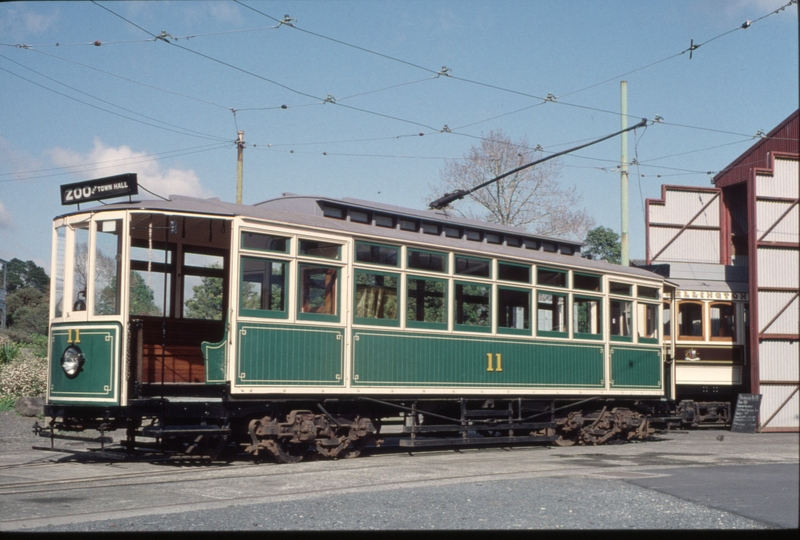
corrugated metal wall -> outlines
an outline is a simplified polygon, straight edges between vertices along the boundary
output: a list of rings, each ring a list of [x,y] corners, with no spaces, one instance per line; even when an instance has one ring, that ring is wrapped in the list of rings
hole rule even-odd
[[[670,224],[682,226],[690,221],[701,209],[707,203],[718,193],[707,191],[673,190],[667,189],[665,203],[661,205],[651,204],[650,209],[650,223]],[[696,226],[719,226],[719,196],[692,224]]]
[[[662,253],[658,254],[665,245],[680,231],[676,228],[667,228],[651,226],[650,231],[650,248],[651,256],[659,255],[653,262],[663,261],[686,262],[693,262],[718,264],[720,260],[720,247],[719,230],[702,230],[690,229],[684,230],[678,238]]]
[[[774,160],[773,174],[760,174],[756,176],[756,189],[758,197],[798,198],[798,184],[797,180],[800,169],[797,160],[782,159],[779,157]]]
[[[785,248],[787,249],[759,247],[758,252],[758,288],[780,287],[797,289],[800,275],[798,273],[798,254],[797,249]]]
[[[788,385],[770,386],[768,392],[763,392],[761,407],[761,419],[762,425],[769,420],[766,426],[763,427],[764,431],[777,430],[796,430],[800,421],[799,407],[800,403],[799,394],[795,393],[789,401],[779,411],[778,409],[796,389],[798,385]]]
[[[759,291],[758,295],[759,317],[759,332],[771,334],[783,334],[785,335],[797,333],[798,325],[798,307],[800,303],[793,292],[775,291]]]
[[[757,217],[757,235],[760,240],[765,232],[772,227],[772,230],[764,237],[762,241],[769,242],[789,242],[794,243],[798,242],[798,228],[799,230],[798,217],[800,211],[797,205],[792,206],[791,202],[768,201],[758,200]],[[791,208],[788,214],[784,214]]]

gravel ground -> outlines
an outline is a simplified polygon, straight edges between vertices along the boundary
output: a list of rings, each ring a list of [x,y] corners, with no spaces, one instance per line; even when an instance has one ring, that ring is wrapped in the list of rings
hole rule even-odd
[[[22,452],[30,450],[33,445],[42,444],[41,440],[33,435],[32,427],[38,419],[35,417],[25,417],[21,416],[13,410],[8,411],[0,411],[0,452]],[[40,425],[44,422],[39,420]]]
[[[699,505],[617,480],[574,478],[539,478],[477,482],[454,485],[392,489],[384,491],[309,498],[298,500],[180,513],[88,522],[29,529],[25,532],[224,531],[417,530],[493,529],[498,530],[548,529],[553,530],[698,529],[752,530],[773,528],[768,525],[727,512]]]

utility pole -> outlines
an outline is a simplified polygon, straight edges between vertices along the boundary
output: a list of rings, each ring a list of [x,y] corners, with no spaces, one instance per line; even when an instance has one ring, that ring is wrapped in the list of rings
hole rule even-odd
[[[237,171],[237,179],[236,202],[238,204],[242,204],[242,194],[243,172],[243,150],[245,145],[243,136],[245,131],[240,130],[238,133],[237,146],[238,150]]]
[[[621,136],[621,163],[620,167],[621,175],[620,180],[621,202],[621,265],[629,266],[628,222],[628,176],[627,153],[627,82],[623,80],[620,87],[621,93],[621,129],[623,130]]]

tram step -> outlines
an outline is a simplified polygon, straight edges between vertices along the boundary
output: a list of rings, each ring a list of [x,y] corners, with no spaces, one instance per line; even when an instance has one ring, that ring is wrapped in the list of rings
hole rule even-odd
[[[514,415],[513,411],[506,410],[488,409],[480,409],[478,410],[466,410],[464,413],[465,418],[478,417],[495,417],[510,418]]]
[[[550,428],[556,428],[556,424],[551,422],[530,422],[528,423],[512,423],[472,424],[465,427],[470,430],[489,430],[493,431],[514,430],[530,430]],[[465,426],[454,424],[448,425],[431,425],[403,426],[403,433],[419,433],[449,431],[463,431]]]
[[[536,442],[551,442],[556,440],[556,436],[523,436],[519,437],[482,437],[460,438],[428,438],[400,439],[399,444],[400,447],[419,447],[442,446],[453,446],[499,444],[518,444]]]
[[[221,428],[217,426],[193,425],[185,426],[147,426],[142,428],[141,435],[147,437],[161,437],[173,435],[227,435],[231,433],[230,428]]]

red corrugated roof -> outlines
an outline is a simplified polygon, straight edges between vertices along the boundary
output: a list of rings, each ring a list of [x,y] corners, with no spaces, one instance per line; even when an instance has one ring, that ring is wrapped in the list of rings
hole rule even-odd
[[[712,179],[717,187],[723,187],[747,181],[752,169],[759,168],[770,168],[772,164],[768,157],[771,154],[780,153],[798,155],[799,151],[798,139],[800,138],[800,109],[798,109],[765,137],[757,142]]]

